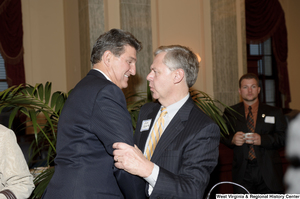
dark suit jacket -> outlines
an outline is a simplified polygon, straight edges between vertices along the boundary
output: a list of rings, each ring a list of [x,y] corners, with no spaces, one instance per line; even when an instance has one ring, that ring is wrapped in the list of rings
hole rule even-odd
[[[220,135],[219,127],[201,110],[196,106],[190,97],[177,113],[164,131],[157,145],[153,155],[151,161],[158,165],[160,169],[157,181],[150,198],[177,198],[188,199],[193,198],[197,199],[202,198],[206,187],[210,178],[210,174],[216,165],[218,158],[218,150]],[[159,103],[148,103],[141,108],[134,138],[137,145],[144,152],[144,146],[156,116],[161,106]],[[149,130],[140,132],[142,121],[152,119],[151,125]],[[145,192],[148,193],[148,185]]]
[[[139,199],[145,197],[144,189],[145,187],[143,179],[129,174],[125,171],[116,169],[114,165],[112,144],[116,142],[124,142],[133,145],[133,130],[131,124],[131,119],[126,107],[126,101],[121,89],[111,82],[106,79],[101,73],[95,70],[91,70],[76,86],[69,96],[64,106],[59,119],[57,138],[57,155],[55,159],[55,172],[44,194],[44,199],[97,199],[124,198],[123,194],[130,199],[134,198]]]
[[[285,145],[285,141],[286,121],[280,109],[260,103],[259,105],[256,124],[255,132],[261,135],[261,146],[254,145],[254,148],[258,163],[265,182],[269,189],[275,192],[284,190],[283,183],[283,173],[280,156],[279,155],[278,149]],[[234,182],[241,183],[246,169],[248,156],[248,146],[246,143],[241,146],[237,146],[232,144],[231,142],[234,135],[237,131],[248,132],[246,123],[244,107],[244,103],[242,102],[231,107],[237,111],[240,115],[233,113],[234,117],[230,115],[228,109],[225,110],[224,115],[228,116],[230,121],[234,128],[233,131],[229,126],[230,134],[227,139],[222,140],[228,147],[233,148],[234,154],[233,161],[232,176]],[[275,118],[275,123],[271,123],[265,122],[265,117],[270,116]]]

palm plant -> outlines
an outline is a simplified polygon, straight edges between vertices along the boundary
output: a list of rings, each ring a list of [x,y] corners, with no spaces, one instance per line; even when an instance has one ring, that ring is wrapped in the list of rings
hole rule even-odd
[[[135,132],[136,125],[138,118],[139,113],[141,106],[150,101],[152,100],[148,97],[147,99],[142,91],[137,93],[127,93],[125,94],[127,103],[127,109],[130,114],[132,122],[133,130]]]
[[[32,151],[31,157],[43,151],[47,151],[47,165],[53,165],[54,158],[56,154],[56,143],[57,125],[61,111],[68,96],[71,91],[67,93],[56,91],[51,96],[51,83],[47,81],[44,87],[43,84],[36,84],[34,87],[28,84],[24,85],[14,86],[0,92],[0,113],[5,108],[10,108],[11,112],[9,120],[9,127],[11,127],[12,123],[18,112],[20,112],[26,115],[28,120],[24,122],[31,122],[34,130],[35,138],[31,145]],[[226,118],[222,118],[222,111],[217,105],[227,107],[226,105],[217,100],[212,99],[210,96],[203,92],[195,90],[190,90],[190,94],[197,105],[219,125],[222,135],[228,133],[228,129],[226,125]],[[142,93],[126,94],[127,98],[127,107],[132,119],[132,124],[134,131],[136,124],[140,108],[144,104],[152,100],[150,92],[148,87],[147,94]],[[34,181],[36,185],[36,187],[31,198],[40,198],[49,182],[54,172],[54,167],[50,167],[37,176]],[[39,122],[38,115],[42,115],[44,119],[44,122]]]
[[[229,113],[234,112],[238,113],[237,112],[220,101],[212,98],[209,95],[202,91],[190,89],[190,94],[192,98],[196,105],[206,113],[210,118],[216,122],[220,129],[220,132],[223,137],[224,135],[229,134],[228,125],[227,127],[228,123],[230,128],[233,128],[231,124],[227,122],[228,120],[227,116],[225,114],[223,117],[223,112],[220,107],[227,108],[229,111]]]
[[[31,151],[30,157],[33,157],[43,151],[47,151],[46,161],[48,166],[53,163],[56,152],[56,138],[57,126],[60,114],[64,104],[69,94],[57,91],[51,95],[51,83],[47,82],[44,87],[42,84],[38,84],[34,87],[27,84],[25,85],[13,86],[1,92],[0,93],[0,113],[5,108],[9,108],[11,112],[9,120],[9,128],[11,128],[14,119],[19,112],[26,115],[28,119],[25,123],[31,121],[34,132],[35,138],[30,147]],[[41,195],[51,178],[54,171],[51,167],[35,179],[35,183],[37,186],[34,192],[34,198]],[[40,121],[40,116],[42,114],[43,122]]]

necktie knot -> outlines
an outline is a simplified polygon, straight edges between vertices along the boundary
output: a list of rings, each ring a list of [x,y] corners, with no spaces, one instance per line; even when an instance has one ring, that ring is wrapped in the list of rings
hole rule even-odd
[[[162,106],[161,111],[160,117],[164,117],[167,113],[167,110],[164,106],[163,108]]]
[[[250,105],[248,108],[249,112],[251,112],[252,108]]]

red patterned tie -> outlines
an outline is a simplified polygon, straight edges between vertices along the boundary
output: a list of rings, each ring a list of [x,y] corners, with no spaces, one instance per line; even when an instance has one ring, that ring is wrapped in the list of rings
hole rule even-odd
[[[252,107],[250,105],[249,108],[249,112],[247,118],[247,125],[249,132],[254,132],[255,130],[254,125],[254,121],[253,116],[251,111]],[[254,152],[253,144],[250,144],[249,146],[249,150],[248,159],[252,160],[256,158],[255,151]]]

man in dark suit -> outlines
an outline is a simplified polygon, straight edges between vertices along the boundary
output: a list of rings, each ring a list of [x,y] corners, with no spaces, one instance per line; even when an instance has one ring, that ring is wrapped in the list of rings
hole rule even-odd
[[[93,69],[74,87],[65,104],[59,119],[57,138],[57,155],[55,159],[55,172],[42,198],[49,199],[90,199],[117,198],[140,199],[145,197],[143,179],[139,177],[131,175],[124,171],[114,167],[113,151],[112,144],[118,141],[133,145],[133,131],[131,123],[131,119],[126,107],[126,101],[123,93],[121,89],[127,87],[129,76],[136,74],[136,52],[141,49],[141,44],[134,36],[127,32],[116,29],[112,29],[99,37],[93,48],[91,56],[91,61],[93,65]]]
[[[185,47],[177,45],[175,46],[162,46],[155,53],[155,58],[150,68],[151,70],[147,77],[153,98],[157,99],[159,103],[148,103],[141,108],[134,138],[137,147],[133,147],[123,143],[116,143],[112,146],[116,149],[114,152],[115,165],[119,168],[124,169],[133,174],[143,177],[146,181],[146,193],[149,198],[168,198],[197,199],[202,198],[210,178],[210,174],[216,165],[218,158],[218,150],[220,135],[219,127],[198,107],[194,103],[189,93],[189,89],[195,82],[198,74],[199,64],[197,57],[192,51]],[[157,136],[155,132],[160,132]],[[138,149],[139,147],[143,152]]]
[[[251,193],[255,194],[259,193],[263,194],[270,193],[284,193],[283,178],[283,172],[278,149],[285,145],[285,139],[286,121],[280,109],[260,103],[258,97],[260,90],[258,77],[255,74],[249,73],[242,76],[239,81],[239,93],[243,101],[231,107],[237,112],[230,114],[227,108],[223,114],[228,117],[233,129],[229,126],[230,134],[228,137],[222,140],[228,147],[233,148],[234,157],[233,158],[233,162],[232,175],[233,181],[243,186]],[[244,193],[246,192],[235,186],[233,191],[236,193]],[[253,131],[250,130],[251,128],[247,120],[253,117]],[[254,150],[254,155],[249,155],[252,147]],[[253,133],[251,136],[246,136],[247,131]]]

